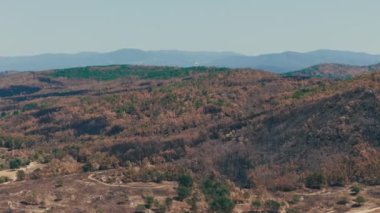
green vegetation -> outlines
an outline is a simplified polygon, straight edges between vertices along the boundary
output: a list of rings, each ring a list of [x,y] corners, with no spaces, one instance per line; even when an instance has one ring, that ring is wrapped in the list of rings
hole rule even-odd
[[[177,200],[181,201],[190,196],[192,189],[188,187],[180,186],[177,189]]]
[[[301,196],[299,195],[293,195],[292,199],[288,202],[291,204],[296,204],[301,200]]]
[[[352,186],[350,189],[350,195],[354,196],[358,194],[360,191],[360,187],[358,186]]]
[[[193,182],[192,178],[190,175],[184,174],[185,175],[181,175],[178,179],[178,183],[179,185],[177,189],[177,199],[181,201],[185,199],[191,195]]]
[[[147,195],[149,196],[144,196],[145,208],[149,209],[151,208],[153,204],[155,199],[154,198],[153,196]]]
[[[204,194],[209,205],[210,210],[214,212],[221,213],[228,213],[233,211],[235,204],[230,198],[230,192],[227,186],[215,180],[208,178],[203,182],[202,187],[202,191]]]
[[[203,73],[225,72],[230,69],[224,68],[195,67],[186,68],[170,67],[158,67],[138,66],[120,65],[122,66],[89,67],[75,68],[56,70],[49,74],[49,76],[54,77],[62,77],[72,79],[92,79],[101,81],[105,81],[112,80],[124,77],[134,77],[140,79],[168,79],[178,77],[184,77],[192,74]]]
[[[261,201],[258,199],[257,199],[253,201],[252,202],[251,204],[254,209],[259,209],[261,206]]]
[[[365,198],[363,196],[359,196],[355,198],[354,201],[355,202],[357,206],[361,206],[365,201]]]
[[[312,174],[306,178],[305,185],[307,187],[313,189],[321,189],[322,186],[324,182],[324,178],[321,174],[317,173],[314,173]]]
[[[0,135],[0,146],[6,148],[7,148],[10,150],[20,149],[25,147],[27,145],[31,144],[31,142],[29,142],[22,138],[18,138],[4,135]]]
[[[22,107],[22,111],[26,111],[36,109],[38,108],[38,104],[33,102],[34,103],[30,103],[26,104]]]
[[[16,169],[20,167],[22,162],[19,158],[13,158],[15,159],[11,159],[9,162],[9,168],[12,169]]]
[[[117,107],[114,111],[120,116],[124,114],[125,113],[129,114],[131,115],[136,113],[136,108],[134,103],[132,102],[128,102],[123,105],[119,107]]]
[[[165,205],[166,209],[169,209],[170,210],[172,206],[173,200],[172,198],[168,197],[165,199]]]
[[[142,213],[146,212],[145,209],[146,211],[145,205],[141,204],[137,206],[135,210],[136,213]]]
[[[9,181],[9,178],[4,176],[1,176],[0,179],[0,184],[5,183]]]
[[[296,209],[292,208],[290,208],[286,210],[286,213],[299,213],[300,211]]]
[[[85,172],[89,172],[93,170],[93,168],[91,164],[89,163],[87,163],[83,165],[82,170]]]
[[[306,88],[302,88],[294,92],[292,96],[293,99],[300,99],[306,96],[320,92],[326,90],[326,85],[324,84],[320,84],[320,85],[312,87]]]
[[[200,199],[199,200],[199,196],[198,193],[194,193],[192,197],[189,200],[188,198],[188,203],[191,207],[191,212],[197,212],[198,207],[197,204]]]
[[[268,213],[269,212],[278,212],[281,206],[282,205],[278,202],[274,200],[267,200],[264,205]]]

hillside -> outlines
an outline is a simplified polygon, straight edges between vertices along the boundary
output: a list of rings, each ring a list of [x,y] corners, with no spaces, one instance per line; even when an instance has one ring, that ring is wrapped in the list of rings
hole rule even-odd
[[[117,51],[102,53],[90,52],[86,52],[75,54],[45,54],[33,56],[11,57],[0,57],[0,71],[30,71],[89,66],[130,64],[139,65],[174,66],[184,67],[201,66],[210,66],[234,68],[250,68],[271,71],[276,73],[280,73],[303,69],[318,64],[332,63],[337,64],[344,64],[356,66],[365,66],[380,63],[380,56],[354,52],[327,50],[320,50],[302,53],[296,52],[287,52],[254,56],[243,55],[230,52],[198,52],[169,50],[153,51],[146,51],[135,49],[122,49]]]
[[[307,78],[314,77],[320,78],[341,79],[345,79],[365,74],[373,72],[380,71],[380,64],[378,64],[367,66],[354,66],[339,64],[319,64],[321,65],[316,65],[308,68],[297,71],[286,73],[283,75],[288,76],[303,78]]]
[[[32,171],[25,170],[23,181],[17,181],[1,186],[5,193],[0,204],[10,209],[9,202],[18,210],[52,209],[63,212],[71,207],[81,210],[87,209],[119,212],[137,210],[136,204],[145,204],[140,208],[164,209],[165,199],[174,199],[171,207],[165,206],[167,212],[187,210],[202,212],[257,211],[274,211],[292,209],[302,212],[311,211],[324,212],[327,204],[329,210],[344,212],[349,210],[356,202],[348,198],[349,205],[343,206],[336,204],[339,195],[349,196],[349,187],[360,184],[368,201],[362,208],[370,208],[380,202],[376,195],[380,190],[372,185],[380,184],[380,134],[378,130],[380,126],[380,73],[373,72],[346,80],[288,77],[250,69],[236,69],[205,67],[192,67],[186,68],[125,65],[115,65],[5,74],[0,79],[0,166],[5,175],[17,175],[11,169],[25,168],[32,162],[38,167]],[[252,205],[255,201],[263,202],[261,206]],[[304,197],[294,202],[295,196]],[[156,198],[155,204],[149,195]]]

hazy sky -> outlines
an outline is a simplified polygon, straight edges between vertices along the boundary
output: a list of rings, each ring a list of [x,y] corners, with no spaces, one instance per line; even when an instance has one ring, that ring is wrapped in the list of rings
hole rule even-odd
[[[252,55],[290,50],[295,51],[308,51],[318,49],[333,49],[359,51],[380,54],[380,1],[374,0],[149,0],[25,0],[0,0],[0,55],[4,56],[13,55],[26,55],[50,52],[108,51],[124,48],[136,48],[148,50],[168,49],[191,50],[232,51]]]

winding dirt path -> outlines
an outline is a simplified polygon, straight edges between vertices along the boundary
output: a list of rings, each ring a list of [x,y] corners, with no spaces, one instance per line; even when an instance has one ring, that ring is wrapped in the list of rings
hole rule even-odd
[[[174,182],[164,181],[161,183],[153,183],[151,182],[147,183],[141,182],[137,182],[122,184],[113,184],[105,183],[95,178],[94,175],[100,173],[93,173],[88,176],[88,179],[99,184],[112,187],[121,187],[135,189],[162,189],[170,187],[175,187],[176,185]]]

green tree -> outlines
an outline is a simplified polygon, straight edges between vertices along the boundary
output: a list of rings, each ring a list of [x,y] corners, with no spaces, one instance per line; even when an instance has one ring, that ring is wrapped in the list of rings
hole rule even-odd
[[[192,189],[190,187],[182,186],[180,185],[177,189],[177,200],[180,200],[181,201],[185,199],[190,196]]]
[[[85,172],[89,172],[93,170],[92,164],[91,163],[87,163],[83,165],[82,170]]]
[[[305,185],[307,187],[313,189],[321,189],[322,186],[324,182],[324,178],[321,174],[317,173],[314,173],[312,174],[306,178]]]
[[[11,169],[16,169],[20,167],[22,162],[21,161],[19,158],[13,158],[15,159],[11,159],[9,163],[10,170]]]
[[[144,198],[145,204],[144,204],[147,209],[150,209],[152,206],[155,200],[153,196],[147,195],[149,196],[145,196]]]
[[[193,183],[192,177],[190,175],[186,174],[182,175],[178,178],[179,185],[187,187],[192,187]]]
[[[235,206],[235,204],[230,198],[230,192],[227,186],[215,180],[208,178],[203,182],[202,187],[202,191],[204,194],[209,205],[211,211],[219,213],[228,213],[232,212]]]
[[[177,189],[177,195],[178,193],[177,199],[181,201],[185,199],[191,195],[192,189],[193,181],[191,176],[187,174],[184,174],[180,176],[179,175],[178,182],[179,185]]]

